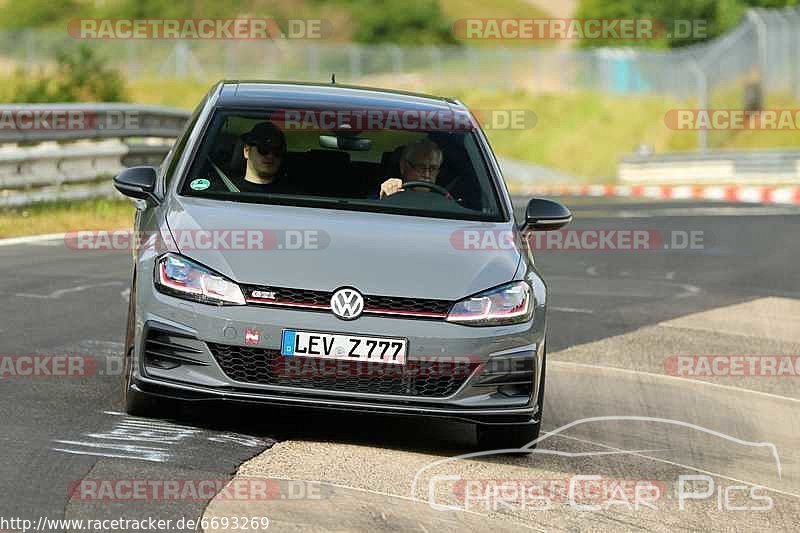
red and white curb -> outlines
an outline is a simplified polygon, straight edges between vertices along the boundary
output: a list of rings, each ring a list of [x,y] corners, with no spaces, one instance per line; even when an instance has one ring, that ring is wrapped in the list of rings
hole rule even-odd
[[[514,194],[531,195],[550,195],[604,197],[627,197],[666,200],[702,200],[747,203],[791,205],[800,205],[800,186],[780,187],[758,186],[636,186],[614,185],[556,185],[552,186],[527,186],[511,187]]]

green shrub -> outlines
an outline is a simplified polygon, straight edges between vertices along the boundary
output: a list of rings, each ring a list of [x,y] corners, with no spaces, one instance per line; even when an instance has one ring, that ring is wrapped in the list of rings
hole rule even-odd
[[[89,46],[83,45],[73,49],[56,53],[56,70],[52,73],[42,70],[32,75],[19,70],[15,77],[11,101],[21,103],[75,102],[88,101],[113,102],[125,100],[126,96],[123,78],[117,71],[107,66],[105,61],[99,57]]]
[[[402,45],[456,44],[457,42],[452,32],[451,25],[444,15],[437,0],[410,0],[403,2],[380,0],[352,0],[350,4],[354,27],[353,37],[356,41],[366,43],[391,43]]]

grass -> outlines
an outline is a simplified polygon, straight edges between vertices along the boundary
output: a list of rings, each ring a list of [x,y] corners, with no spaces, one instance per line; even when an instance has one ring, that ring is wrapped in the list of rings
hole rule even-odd
[[[519,109],[532,110],[537,116],[535,127],[521,130],[488,130],[487,134],[494,149],[500,156],[529,161],[556,169],[567,174],[602,180],[615,175],[617,162],[620,156],[633,150],[640,143],[655,144],[658,150],[665,145],[668,134],[661,118],[674,104],[657,97],[614,97],[597,93],[535,94],[525,91],[496,91],[462,90],[455,93],[468,107],[476,110]]]
[[[205,82],[191,80],[164,78],[166,79],[141,79],[131,80],[126,86],[127,92],[132,102],[143,104],[154,104],[191,110],[196,107],[216,80]]]
[[[0,238],[4,238],[28,235],[55,233],[83,230],[116,229],[131,228],[133,223],[134,207],[129,200],[95,199],[70,202],[65,201],[41,203],[29,206],[0,210]]]
[[[800,130],[724,130],[722,131],[709,131],[708,135],[710,148],[731,149],[729,150],[772,149],[796,149],[800,144]],[[713,109],[741,109],[743,105],[743,99],[740,91],[733,89],[717,91],[711,95],[709,107]],[[684,151],[697,149],[698,131],[687,131],[685,132],[672,132],[664,151]],[[800,106],[797,99],[787,93],[775,93],[767,95],[763,105],[763,109],[782,110],[797,110]]]

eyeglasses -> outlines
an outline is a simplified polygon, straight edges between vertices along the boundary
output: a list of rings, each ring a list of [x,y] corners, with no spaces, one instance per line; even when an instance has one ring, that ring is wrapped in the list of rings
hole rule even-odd
[[[440,168],[441,165],[429,165],[417,164],[412,161],[406,160],[409,165],[417,172],[422,173],[429,173],[431,174],[437,172]]]
[[[266,155],[271,154],[275,157],[283,157],[284,153],[283,147],[279,145],[275,145],[271,143],[261,143],[257,144],[253,144],[249,145],[256,148],[259,153],[263,156],[268,156]]]

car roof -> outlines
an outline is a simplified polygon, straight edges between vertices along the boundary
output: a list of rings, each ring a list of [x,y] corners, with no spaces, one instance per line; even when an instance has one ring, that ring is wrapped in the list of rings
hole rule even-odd
[[[283,106],[317,108],[350,108],[371,107],[397,109],[466,110],[463,104],[454,99],[417,93],[340,84],[329,84],[271,81],[246,81],[232,80],[223,82],[217,105],[221,107],[268,107]]]

